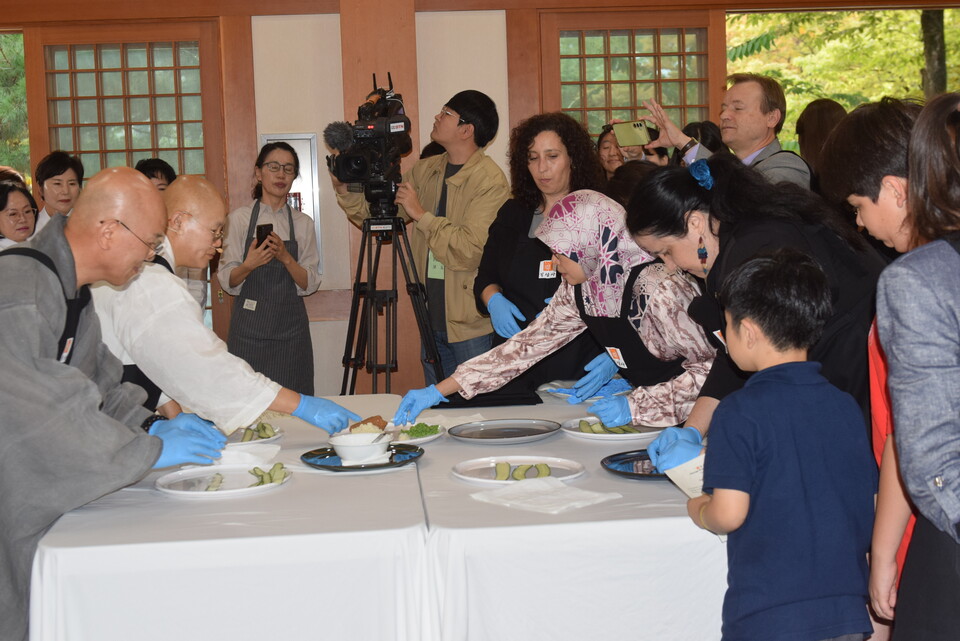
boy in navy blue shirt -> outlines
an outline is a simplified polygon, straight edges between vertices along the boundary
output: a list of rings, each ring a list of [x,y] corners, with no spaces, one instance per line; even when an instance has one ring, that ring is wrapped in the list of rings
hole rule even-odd
[[[831,311],[831,299],[826,279],[816,262],[792,249],[749,260],[727,278],[721,292],[727,323],[724,337],[730,356],[742,370],[756,372],[741,390],[722,400],[713,417],[704,466],[704,495],[689,501],[687,510],[696,524],[717,533],[728,533],[728,586],[723,607],[723,640],[793,641],[860,640],[872,630],[867,611],[867,554],[870,543],[877,472],[872,459],[861,412],[855,400],[820,376],[820,364],[806,361],[808,347],[816,342]]]

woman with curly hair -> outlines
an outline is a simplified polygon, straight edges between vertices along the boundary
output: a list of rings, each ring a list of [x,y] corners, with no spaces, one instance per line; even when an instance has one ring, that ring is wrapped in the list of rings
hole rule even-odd
[[[513,197],[502,206],[491,226],[474,285],[477,307],[481,313],[489,313],[495,330],[493,346],[499,345],[528,325],[546,306],[545,300],[553,296],[560,283],[549,249],[533,233],[555,203],[572,191],[584,189],[598,190],[604,184],[603,171],[589,135],[578,121],[560,112],[531,116],[513,129],[510,136],[509,159]],[[600,353],[600,347],[588,336],[583,336],[534,367],[501,393],[529,393],[539,385],[551,380],[580,378],[587,364]]]

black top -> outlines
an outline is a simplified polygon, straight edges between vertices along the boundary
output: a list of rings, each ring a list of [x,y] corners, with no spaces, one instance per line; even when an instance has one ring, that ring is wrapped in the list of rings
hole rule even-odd
[[[725,326],[722,309],[717,298],[721,285],[728,274],[754,256],[784,247],[794,248],[813,257],[824,271],[832,293],[833,313],[828,320],[820,339],[809,352],[809,360],[821,362],[823,376],[836,386],[854,396],[868,416],[869,396],[867,353],[867,337],[874,314],[876,282],[886,262],[870,247],[858,252],[825,226],[787,220],[764,221],[748,221],[736,224],[722,223],[719,230],[720,247],[718,256],[706,279],[705,294],[694,299],[688,309],[690,316],[703,327],[710,341],[720,349],[710,373],[701,391],[701,395],[719,399],[740,388],[747,377],[730,359],[716,332],[722,332]]]

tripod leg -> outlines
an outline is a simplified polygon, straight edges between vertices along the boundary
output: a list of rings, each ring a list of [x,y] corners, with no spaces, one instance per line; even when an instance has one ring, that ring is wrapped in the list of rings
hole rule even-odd
[[[340,395],[351,394],[355,393],[356,375],[361,363],[364,348],[359,343],[363,333],[363,324],[366,314],[361,319],[361,329],[358,335],[357,330],[358,317],[360,316],[361,297],[366,298],[365,285],[361,279],[362,269],[365,254],[369,241],[370,232],[366,223],[362,230],[362,235],[356,269],[350,311],[344,351],[342,362],[344,369]],[[354,351],[355,337],[358,342]]]

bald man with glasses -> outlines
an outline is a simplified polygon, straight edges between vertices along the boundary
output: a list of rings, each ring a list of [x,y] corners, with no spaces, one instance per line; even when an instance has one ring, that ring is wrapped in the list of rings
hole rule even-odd
[[[148,392],[147,408],[166,416],[179,414],[181,404],[214,423],[227,434],[252,423],[267,409],[294,415],[332,433],[361,418],[330,401],[297,393],[254,371],[246,361],[228,352],[227,345],[203,323],[202,310],[175,272],[178,267],[204,268],[221,248],[227,212],[223,198],[210,182],[199,176],[180,176],[163,193],[167,223],[161,250],[137,280],[122,288],[99,282],[92,290],[106,345],[124,363],[125,379],[143,386]]]

